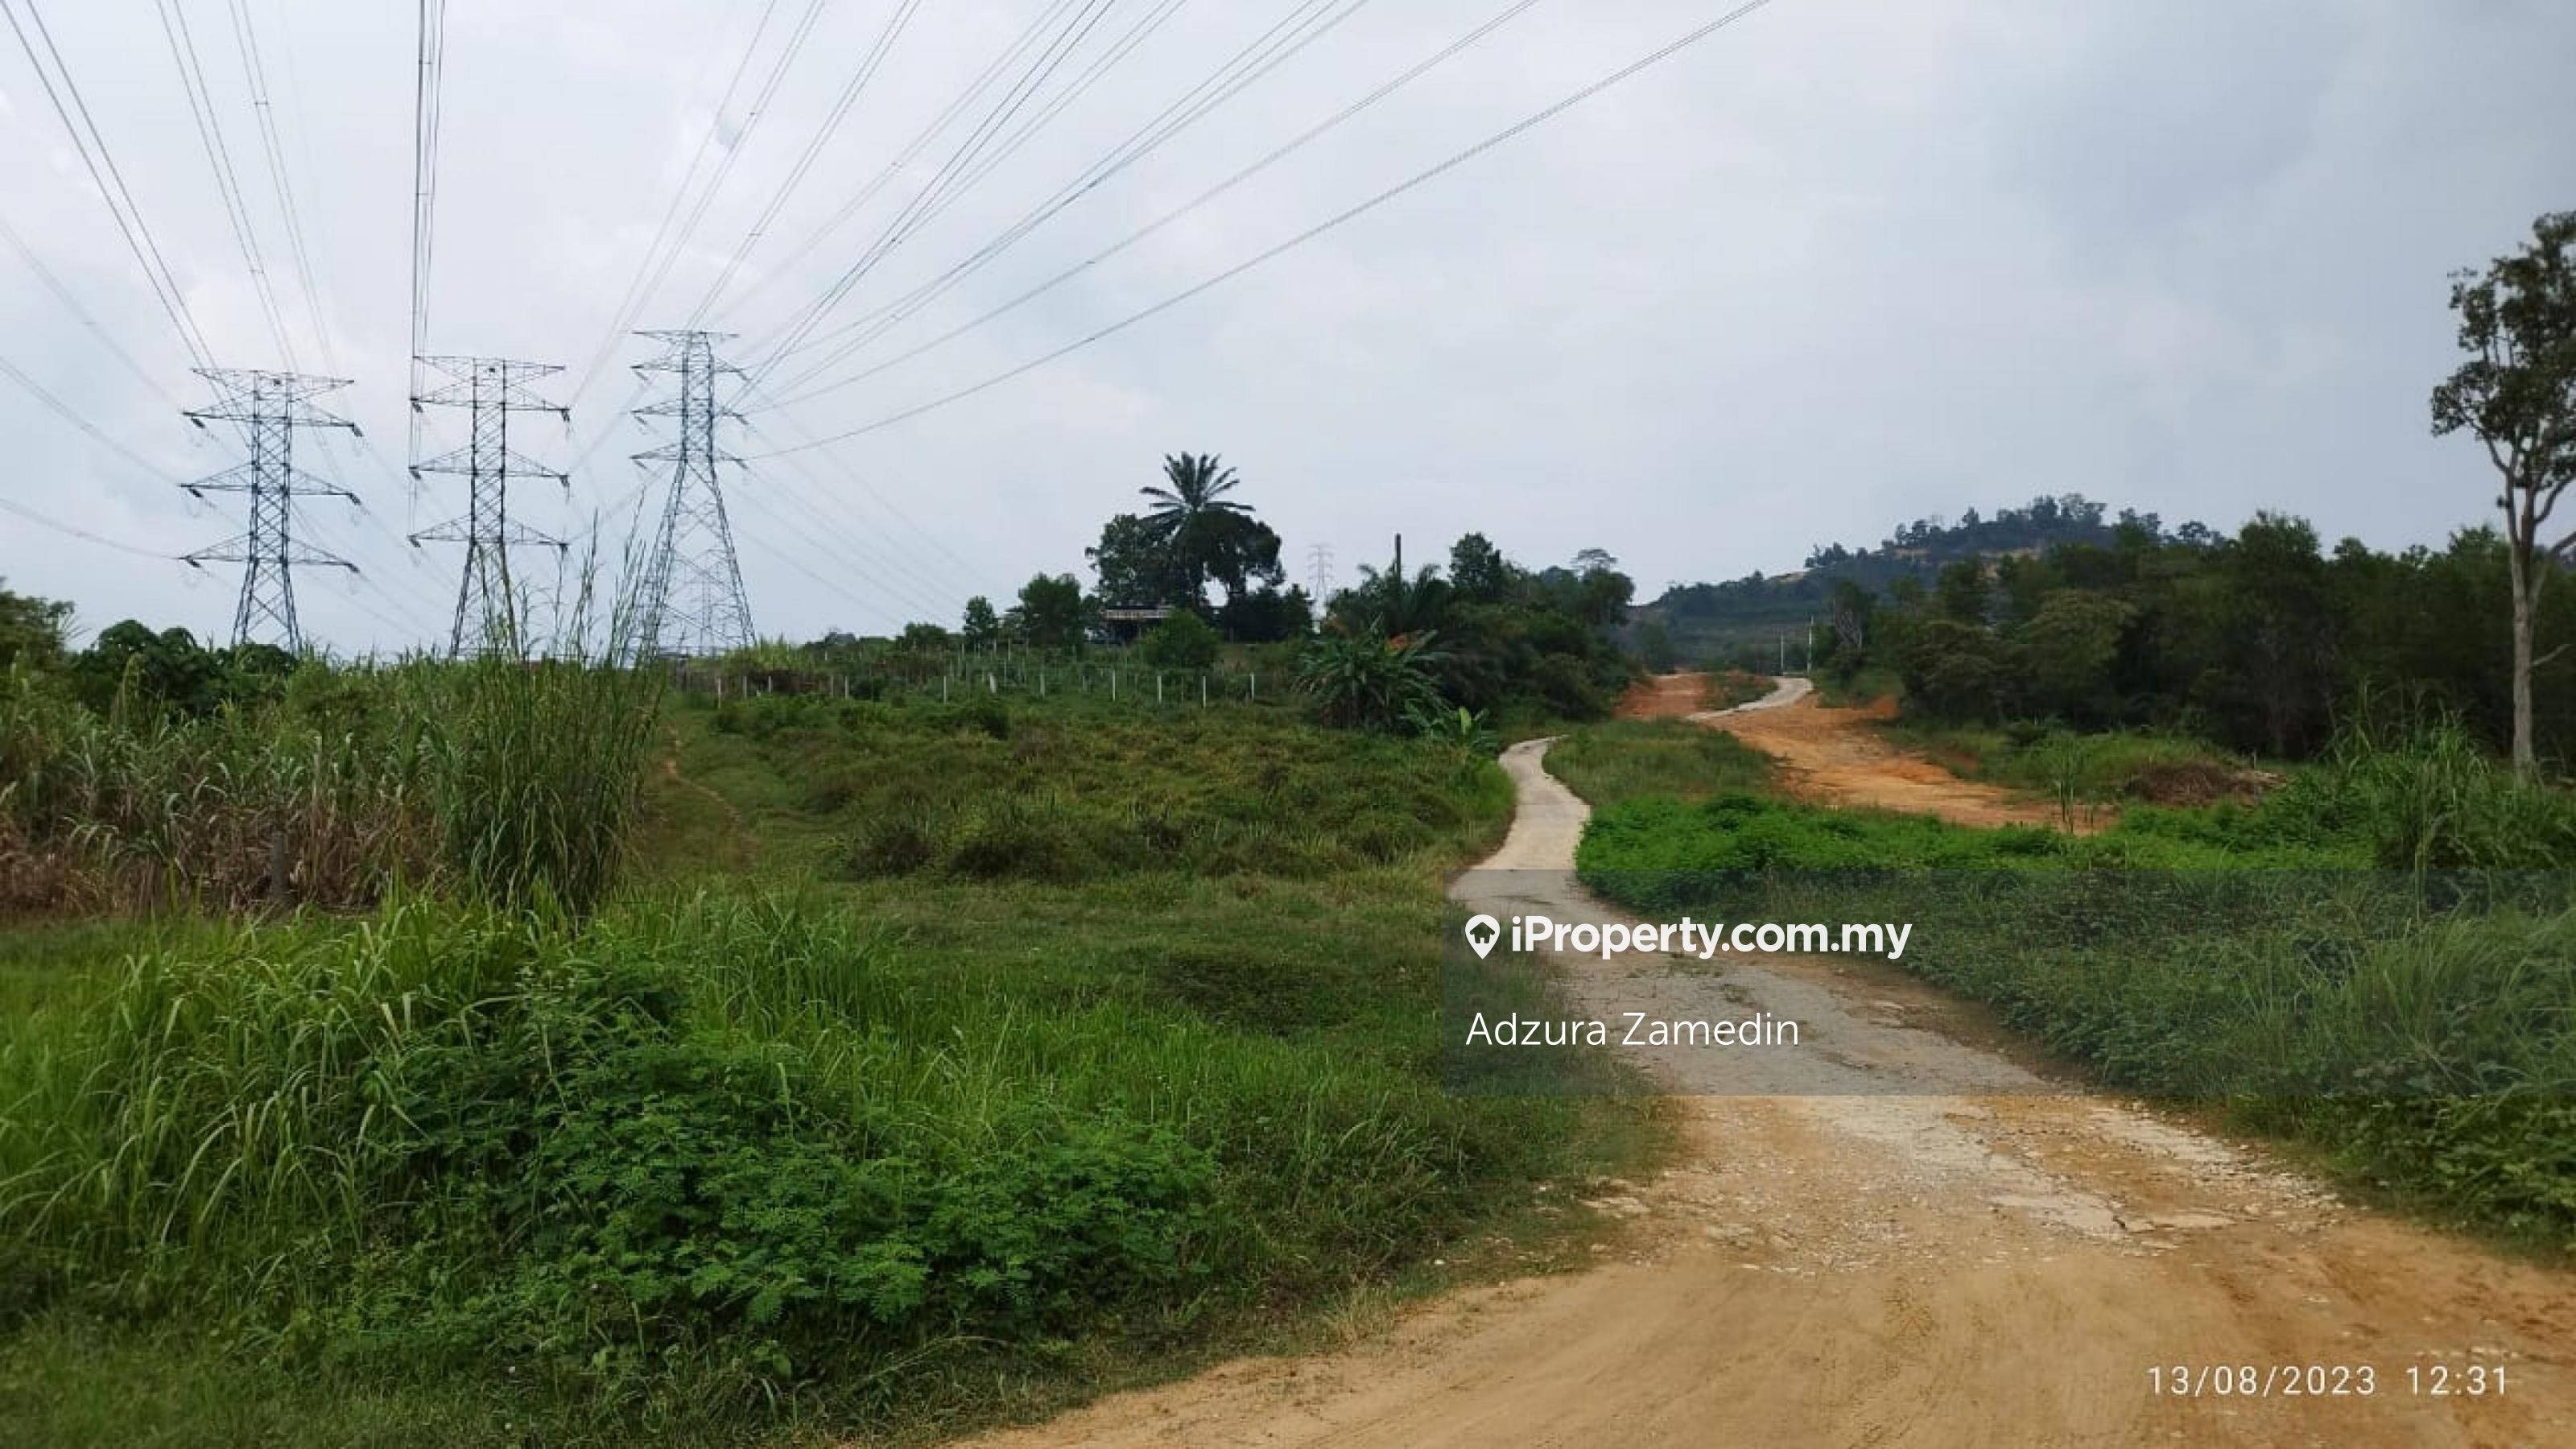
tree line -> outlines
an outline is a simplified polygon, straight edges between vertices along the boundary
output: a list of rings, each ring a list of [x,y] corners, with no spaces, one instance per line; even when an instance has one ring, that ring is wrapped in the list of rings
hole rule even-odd
[[[1817,637],[1817,672],[1846,681],[1871,668],[1901,679],[1911,712],[1960,723],[2049,718],[2082,728],[2145,726],[2191,731],[2246,751],[2293,759],[2316,753],[2357,711],[2450,711],[2502,753],[2513,735],[2512,642],[2505,628],[2513,585],[2508,545],[2492,528],[2461,531],[2444,547],[2379,553],[2350,538],[2326,551],[2306,520],[2264,513],[2237,533],[2184,540],[2124,524],[2109,545],[2065,544],[2034,554],[1958,560],[1943,567],[1929,585],[1901,578],[1882,596],[1847,580],[1836,584]],[[2537,716],[2556,760],[2576,756],[2576,670],[2545,670],[2536,679]],[[2541,628],[2559,637],[2576,637],[2576,593],[2549,595]]]

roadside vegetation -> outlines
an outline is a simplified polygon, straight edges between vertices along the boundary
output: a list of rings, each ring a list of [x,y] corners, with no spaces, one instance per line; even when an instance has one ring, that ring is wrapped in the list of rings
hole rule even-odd
[[[1749,920],[1887,920],[1916,926],[1902,967],[1996,1010],[2002,1020],[2117,1088],[2225,1108],[2238,1123],[2298,1140],[2356,1188],[2565,1254],[2576,1251],[2576,1049],[2576,885],[2576,796],[2519,779],[2455,726],[2385,740],[2348,735],[2319,763],[2297,767],[2258,799],[2179,808],[2136,803],[2088,836],[2036,825],[1976,830],[1922,816],[1816,808],[1750,787],[1673,789],[1683,745],[1630,726],[1592,726],[1569,740],[1563,778],[1596,806],[1578,860],[1588,886],[1643,913]],[[1712,780],[1749,774],[1721,755]]]
[[[1618,720],[1578,729],[1550,746],[1546,767],[1597,809],[1644,797],[1659,797],[1693,805],[1722,793],[1756,791],[1769,784],[1774,770],[1770,759],[1727,733],[1676,720]]]
[[[1454,1096],[1442,1089],[1436,1033],[1442,875],[1500,840],[1511,797],[1481,730],[1336,731],[1305,702],[1031,691],[729,694],[668,693],[659,674],[576,660],[349,665],[221,654],[138,628],[80,650],[29,651],[0,684],[0,845],[16,897],[0,936],[0,1419],[35,1442],[441,1444],[648,1435],[689,1443],[797,1439],[1003,1419],[1296,1335],[1404,1289],[1547,1265],[1585,1222],[1534,1214],[1534,1186],[1636,1169],[1663,1131],[1643,1102]],[[79,662],[130,640],[190,666],[157,674],[140,646],[111,671]]]

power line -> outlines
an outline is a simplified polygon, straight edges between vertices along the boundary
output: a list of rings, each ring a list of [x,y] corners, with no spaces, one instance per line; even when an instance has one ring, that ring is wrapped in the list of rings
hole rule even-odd
[[[176,477],[167,469],[152,463],[87,419],[5,358],[0,358],[0,375],[12,380],[42,404],[98,443],[123,457],[140,469],[167,482]]]
[[[747,530],[744,536],[765,548],[782,562],[830,592],[882,619],[899,624],[904,621],[900,614],[888,610],[883,599],[871,602],[855,590],[807,566],[786,551],[781,542]],[[787,536],[816,550],[818,556],[829,557],[818,542],[798,532],[792,523],[767,511],[752,492],[746,491],[737,500],[756,514],[770,518],[789,531]],[[920,603],[916,596],[904,600],[908,607],[920,608],[934,615],[938,610]],[[904,591],[887,588],[888,595],[900,595]]]
[[[755,220],[689,317],[693,327],[712,307],[807,175],[919,8],[923,0],[902,0],[792,167]]]
[[[977,590],[953,579],[938,579],[923,571],[927,557],[880,550],[860,537],[863,524],[837,522],[789,479],[772,474],[777,497],[795,506],[813,525],[813,533],[798,532],[799,541],[817,547],[826,540],[878,573],[878,582],[901,602],[935,617],[953,611],[942,599],[960,600]],[[978,572],[891,504],[867,478],[844,465],[835,467],[847,482],[855,482],[872,501],[972,575]],[[639,506],[654,484],[647,478],[594,513],[585,537],[593,546],[606,516]],[[834,496],[831,482],[812,471],[803,457],[789,457],[786,463],[826,498]],[[733,499],[757,515],[774,519],[794,531],[795,526],[761,505],[759,492],[746,490]],[[641,512],[631,512],[630,534],[641,526]],[[781,546],[754,533],[753,537],[775,552]],[[855,599],[838,585],[826,585]]]
[[[1355,14],[1370,0],[1347,0],[1337,13],[1326,14],[1334,0],[1306,0],[1303,5],[1221,65],[1055,193],[949,269],[901,297],[831,331],[779,350],[773,363],[791,353],[843,342],[784,385],[794,387],[843,359],[1017,243],[1053,217],[1242,92]],[[1008,148],[919,220],[924,224],[1008,154]],[[1013,149],[1026,139],[1026,131],[1011,144]]]
[[[176,0],[155,0],[157,12],[229,223],[240,248],[265,319],[289,369],[299,365],[275,299],[257,237],[204,72],[183,9]]]
[[[326,365],[337,370],[337,353],[326,320],[318,274],[312,259],[292,179],[278,131],[254,20],[245,0],[229,0],[234,33],[273,186],[285,223],[285,229],[310,327]]]
[[[55,295],[83,326],[137,378],[176,410],[180,405],[154,377],[123,348],[91,312],[42,261],[17,232],[0,219],[0,240],[5,240],[32,274]]]
[[[121,174],[33,0],[0,0],[0,7],[81,160],[181,340],[199,367],[212,365],[211,353],[185,302],[184,295],[125,184]],[[26,28],[31,24],[44,49],[41,58]],[[27,16],[23,25],[13,5],[23,5]]]
[[[86,542],[132,556],[164,562],[177,561],[178,556],[135,547],[53,518],[0,497],[0,510],[11,513],[37,525]]]
[[[977,383],[858,427],[754,458],[821,447],[867,435],[990,390],[1179,305],[1336,228],[1432,180],[1664,60],[1772,3],[1768,0],[1751,0],[1640,59],[1583,87],[1547,107],[1420,172],[1238,264],[1086,336]]]
[[[438,137],[442,98],[445,0],[418,0],[417,13],[415,96],[415,149],[408,368],[411,392],[418,393],[423,382],[420,359],[427,352],[430,296],[434,265],[435,211]],[[421,417],[415,410],[410,425],[407,455],[417,459],[421,450]]]
[[[1056,0],[1036,19],[961,92],[872,179],[811,233],[768,276],[755,280],[733,304],[735,309],[780,277],[859,211],[887,185],[994,84],[1005,68],[1037,40],[1075,0]]]
[[[888,540],[888,551],[880,555],[876,550],[846,542],[848,534],[837,534],[855,554],[863,555],[879,573],[879,582],[891,592],[905,594],[907,603],[939,613],[945,610],[930,607],[941,600],[961,601],[977,589],[952,577],[933,576],[931,561],[917,555],[910,557],[892,540]],[[855,482],[893,516],[934,547],[945,553],[944,545],[887,505],[869,481],[845,466],[839,470],[845,480]],[[827,498],[833,497],[831,482],[808,469],[803,458],[791,458],[785,461]],[[793,501],[802,501],[802,496],[788,481],[773,473],[769,476],[782,484],[781,495]],[[957,560],[969,580],[979,572]]]
[[[811,0],[769,70],[746,115],[675,238],[657,261],[655,253],[687,196],[688,182],[719,127],[779,0],[768,0],[751,40],[677,193],[621,302],[600,347],[569,400],[576,407],[604,367],[619,337],[624,334],[669,274],[764,117],[770,102],[807,40],[826,0]]]
[[[976,159],[959,178],[943,186],[936,177],[918,206],[877,253],[876,260],[911,238],[1025,146],[1055,118],[1087,92],[1175,14],[1186,0],[1165,0],[1116,41],[988,155]],[[1103,174],[1080,180],[1060,193],[1059,207],[1108,177]],[[799,346],[819,345],[846,328]]]
[[[871,378],[998,318],[1112,258],[1219,197],[1403,88],[1535,5],[1540,0],[1517,0],[1502,12],[1385,83],[1189,200],[1108,246],[980,315],[857,373],[784,397],[778,406],[791,405]],[[972,258],[928,288],[877,314],[886,324],[781,386],[794,388],[934,300],[990,258]]]
[[[752,371],[755,381],[773,369],[886,253],[906,237],[917,213],[934,201],[956,173],[972,163],[990,143],[995,132],[1009,122],[1098,23],[1114,0],[1091,0],[1082,13],[1075,16],[1004,99],[949,156],[931,178],[853,265],[829,286],[820,300],[791,323],[767,359]]]
[[[0,358],[0,375],[10,379],[86,435],[125,458],[138,469],[164,481],[178,482],[176,474],[140,456],[48,391],[5,358]],[[47,528],[128,555],[168,562],[191,562],[190,556],[162,553],[138,548],[61,521],[2,498],[0,508]],[[410,606],[371,574],[352,565],[344,565],[360,586],[374,589],[391,606],[408,618],[399,622],[353,596],[350,603],[395,631],[423,638],[431,631],[411,614]],[[310,517],[297,520],[300,532],[330,541]],[[353,495],[343,494],[352,504],[364,508]],[[210,552],[196,557],[212,559]]]
[[[850,480],[856,482],[872,501],[972,578],[982,572],[977,567],[960,557],[934,535],[913,520],[881,492],[863,475],[845,465],[841,470]],[[773,410],[767,416],[777,419],[777,424],[795,437],[806,437],[803,432]],[[759,456],[791,455],[804,450],[798,447]],[[748,396],[757,391],[756,387],[746,385],[743,396]]]

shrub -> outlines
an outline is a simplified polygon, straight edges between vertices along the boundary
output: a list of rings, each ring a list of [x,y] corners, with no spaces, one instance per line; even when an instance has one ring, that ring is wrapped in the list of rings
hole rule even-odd
[[[1151,668],[1202,672],[1214,666],[1219,656],[1222,643],[1216,631],[1194,611],[1184,608],[1175,610],[1141,637],[1137,651],[1143,663]]]
[[[1386,733],[1400,732],[1418,712],[1441,708],[1441,698],[1429,668],[1442,657],[1428,648],[1434,636],[1426,633],[1392,641],[1374,629],[1361,635],[1320,635],[1301,656],[1297,687],[1315,704],[1319,717],[1327,724]]]

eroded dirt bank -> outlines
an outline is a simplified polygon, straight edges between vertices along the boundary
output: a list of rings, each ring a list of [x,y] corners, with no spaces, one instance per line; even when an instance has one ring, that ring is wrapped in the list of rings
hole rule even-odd
[[[1802,688],[1797,701],[1777,710],[1742,710],[1688,717],[1727,731],[1779,760],[1784,786],[1793,796],[1833,807],[1872,807],[1931,815],[1963,825],[2052,824],[2058,817],[2050,805],[1983,782],[1961,778],[1939,764],[1898,748],[1871,724],[1888,716],[1882,709],[1825,707]]]

